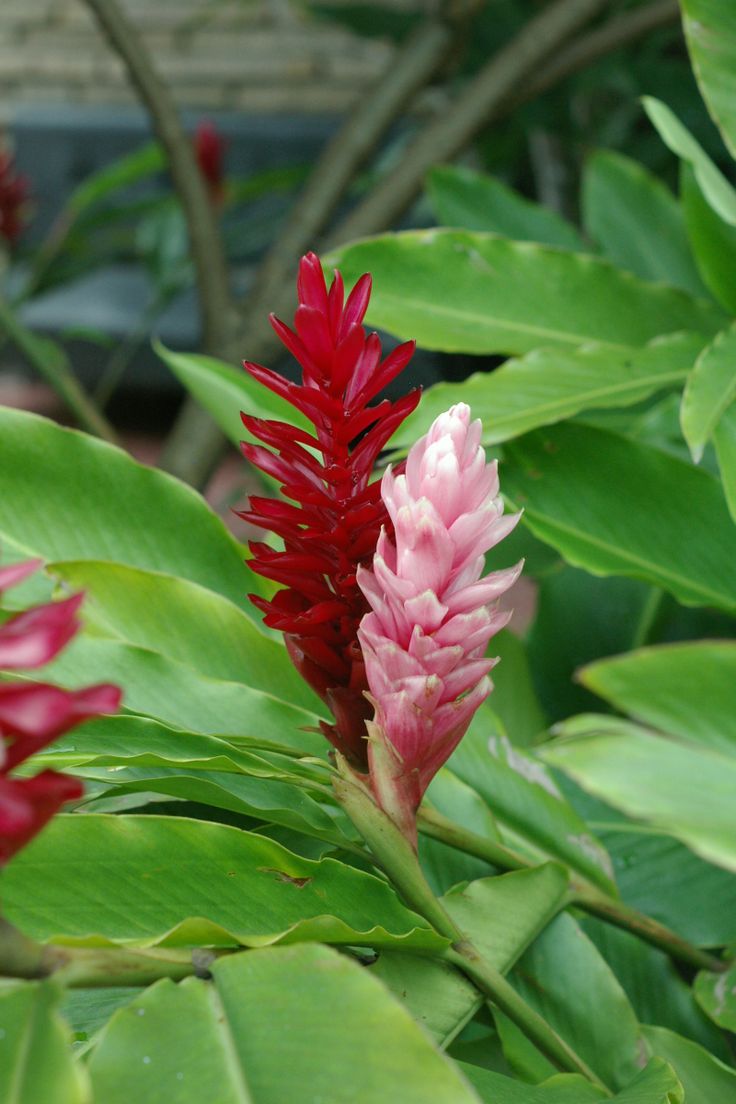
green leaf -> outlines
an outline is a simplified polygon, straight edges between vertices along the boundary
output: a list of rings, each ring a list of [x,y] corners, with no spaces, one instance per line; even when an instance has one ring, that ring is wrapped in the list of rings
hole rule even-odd
[[[600,1104],[603,1099],[598,1090],[581,1076],[559,1074],[538,1085],[532,1085],[512,1079],[502,1074],[461,1061],[457,1063],[480,1097],[484,1104]]]
[[[736,405],[732,405],[725,411],[714,431],[714,443],[718,462],[723,482],[723,489],[732,519],[736,522]]]
[[[427,180],[427,190],[431,204],[440,223],[444,226],[479,231],[493,232],[518,241],[532,241],[574,251],[584,251],[584,243],[576,228],[554,211],[527,199],[497,179],[462,166],[438,166],[430,171]]]
[[[255,951],[222,959],[213,966],[214,985],[190,978],[177,986],[165,980],[158,983],[113,1017],[89,1064],[96,1097],[108,1104],[128,1104],[132,1100],[165,1100],[171,1104],[193,1104],[217,1100],[218,1104],[284,1104],[288,1101],[329,1101],[333,1104],[384,1104],[389,1099],[409,1104],[471,1104],[478,1099],[451,1062],[436,1050],[397,1000],[353,961],[321,946],[304,946]],[[380,1060],[366,1060],[366,1040]]]
[[[695,461],[700,462],[705,446],[726,410],[736,398],[736,322],[730,328],[721,332],[700,354],[688,378],[683,394],[681,413],[682,430]]]
[[[67,989],[62,997],[60,1011],[71,1028],[76,1042],[86,1042],[101,1028],[107,1023],[114,1012],[128,1004],[141,993],[141,988],[126,986],[128,987],[110,987],[90,989]]]
[[[120,941],[138,946],[241,945],[255,947],[279,943],[314,941],[383,946],[429,951],[442,949],[448,942],[429,928],[424,920],[404,907],[384,880],[329,858],[313,861],[296,856],[272,840],[223,825],[176,817],[87,814],[59,816],[7,866],[3,876],[3,898],[7,917],[31,937],[43,940],[58,938],[78,944]]]
[[[198,732],[252,737],[297,748],[305,753],[320,753],[325,742],[304,728],[313,728],[317,720],[313,713],[238,682],[211,679],[196,673],[191,667],[168,659],[155,652],[116,641],[81,634],[44,669],[44,678],[67,688],[78,688],[92,682],[113,682],[124,689],[123,707],[182,729]]]
[[[243,370],[209,356],[175,352],[156,342],[154,349],[179,380],[211,415],[229,439],[238,447],[242,440],[255,440],[244,426],[240,417],[242,411],[257,417],[284,421],[302,428],[311,428],[310,424],[301,412],[254,380]]]
[[[699,858],[674,838],[648,830],[638,830],[631,822],[623,820],[619,823],[602,823],[595,821],[591,825],[610,853],[622,898],[629,905],[669,927],[694,944],[706,947],[717,947],[736,940],[736,876]],[[701,907],[703,900],[708,902],[708,908]]]
[[[464,783],[448,769],[442,768],[434,778],[427,793],[428,803],[455,823],[488,839],[500,842],[500,835],[495,820],[488,807],[476,790]],[[420,863],[430,885],[436,894],[440,895],[458,883],[470,881],[495,872],[489,863],[429,837],[420,835],[419,844]]]
[[[499,732],[490,709],[483,705],[475,716],[467,733],[449,761],[449,768],[483,797],[502,829],[505,843],[508,829],[512,835],[514,848],[521,841],[521,849],[539,862],[552,857],[608,892],[616,893],[609,856],[589,831],[585,822],[565,799],[543,764],[532,752],[516,748]]]
[[[266,637],[246,611],[250,604],[244,594],[237,607],[231,600],[188,580],[108,562],[86,561],[58,562],[48,566],[49,573],[64,580],[73,588],[85,590],[84,617],[97,630],[131,644],[154,651],[191,667],[201,675],[241,683],[314,712],[324,713],[324,706],[297,673],[281,641]]]
[[[641,101],[652,123],[669,149],[691,165],[705,197],[713,209],[729,224],[736,225],[736,191],[687,129],[674,114],[668,106],[653,97],[645,96]]]
[[[181,576],[241,603],[250,581],[237,543],[195,490],[160,471],[135,462],[125,452],[76,431],[61,427],[46,419],[10,408],[0,408],[0,542],[5,533],[29,552],[49,560],[110,560],[136,567]]]
[[[736,281],[734,277],[734,267],[736,263],[736,228],[722,219],[707,201],[689,164],[682,162],[680,172],[680,194],[687,232],[697,265],[703,280],[715,298],[732,316],[736,311]]]
[[[442,898],[444,905],[461,930],[468,933],[486,960],[497,970],[506,973],[566,904],[568,893],[568,877],[566,869],[555,863],[547,863],[537,868],[507,873],[496,877],[483,878],[453,890]]]
[[[673,962],[667,955],[641,940],[631,933],[587,916],[582,923],[583,929],[592,940],[611,968],[625,991],[640,1022],[666,1027],[700,1044],[722,1060],[728,1061],[730,1056],[724,1037],[707,1018],[695,1002],[692,989],[681,977]]]
[[[732,965],[726,972],[718,974],[704,971],[697,975],[694,986],[695,997],[699,1004],[714,1022],[727,1031],[736,1032],[736,965]]]
[[[521,995],[544,1017],[611,1087],[621,1090],[640,1070],[641,1039],[639,1025],[624,991],[608,965],[572,917],[563,912],[545,929],[521,958],[510,978]]]
[[[339,266],[348,283],[367,270],[373,274],[374,290],[368,316],[370,322],[402,338],[415,338],[421,347],[449,352],[522,354],[540,346],[558,346],[565,350],[592,341],[617,349],[644,344],[659,335],[687,330],[709,334],[721,327],[723,316],[717,308],[674,289],[644,283],[595,257],[568,253],[529,243],[512,242],[492,235],[451,230],[407,231],[366,240],[347,246],[324,260],[326,264]]]
[[[107,165],[101,170],[87,177],[74,191],[68,201],[69,210],[76,216],[116,191],[136,183],[145,178],[160,172],[166,167],[166,159],[162,149],[157,143],[149,143]]]
[[[736,872],[736,815],[733,808],[736,791],[736,760],[715,750],[660,737],[645,729],[616,717],[581,715],[557,727],[562,738],[546,745],[541,753],[546,761],[569,774],[580,786],[622,811],[676,837],[708,861]]]
[[[57,1104],[92,1104],[89,1084],[84,1067],[73,1058],[69,1044],[69,1029],[56,1012],[60,994],[50,982],[12,982],[0,980],[0,1099],[6,1104],[40,1104],[45,1100]]]
[[[533,744],[546,726],[546,720],[534,687],[527,650],[523,641],[511,631],[506,630],[495,636],[492,648],[493,653],[499,656],[502,666],[496,669],[492,702],[492,710],[500,719],[513,744],[518,747]]]
[[[681,0],[684,31],[696,78],[711,113],[721,131],[725,142],[732,154],[736,156],[736,16],[732,5],[716,0]]]
[[[704,344],[704,338],[694,334],[678,334],[657,339],[645,347],[614,349],[608,346],[590,345],[568,349],[538,348],[520,359],[509,360],[492,372],[476,372],[461,383],[436,383],[423,396],[419,408],[402,424],[390,443],[397,448],[407,448],[425,432],[437,416],[458,401],[468,402],[474,417],[483,420],[483,441],[488,445],[516,437],[532,429],[564,420],[584,410],[629,406],[685,379]]]
[[[727,1104],[736,1098],[736,1071],[728,1067],[697,1044],[661,1027],[646,1026],[642,1029],[650,1051],[670,1064],[682,1084],[686,1104]]]
[[[645,648],[590,664],[579,673],[580,681],[620,711],[628,713],[643,723],[675,736],[736,757],[736,641],[699,641]]]
[[[525,508],[525,521],[535,535],[555,547],[569,562],[595,574],[630,576],[665,588],[683,604],[714,606],[730,613],[736,611],[736,581],[733,574],[733,527],[717,480],[709,474],[663,452],[618,435],[591,426],[567,424],[538,431],[505,446],[509,461],[502,475],[502,487],[517,507]],[[688,502],[688,524],[683,526],[681,502]]]
[[[445,1049],[484,1002],[478,991],[464,976],[444,962],[427,957],[385,949],[373,961],[365,964],[365,970],[379,979],[410,1012],[414,1020],[427,1030],[438,1045]]]
[[[682,1089],[671,1067],[657,1058],[651,1060],[626,1088],[612,1097],[602,1097],[596,1088],[579,1076],[558,1074],[535,1086],[512,1080],[501,1074],[462,1062],[458,1065],[486,1104],[602,1104],[605,1100],[613,1104],[683,1104]]]
[[[660,180],[635,161],[618,153],[600,150],[593,153],[586,162],[582,184],[583,220],[588,235],[603,248],[604,253],[613,263],[645,280],[662,282],[697,295],[705,295],[705,289],[692,259],[681,210],[674,196]]]

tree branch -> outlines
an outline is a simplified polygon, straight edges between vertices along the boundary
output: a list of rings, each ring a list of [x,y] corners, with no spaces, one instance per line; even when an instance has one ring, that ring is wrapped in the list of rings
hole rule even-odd
[[[183,208],[189,234],[192,257],[195,266],[198,294],[202,318],[203,343],[206,350],[216,355],[225,355],[231,332],[231,307],[227,265],[217,219],[196,161],[191,142],[184,130],[172,97],[156,71],[148,51],[135,26],[115,0],[85,0],[112,48],[125,64],[130,79],[147,109],[155,131],[166,155],[174,186]]]
[[[366,199],[335,227],[328,239],[327,248],[371,233],[391,223],[400,216],[422,188],[425,174],[434,164],[451,159],[459,153],[488,122],[514,89],[530,76],[539,65],[563,44],[570,35],[604,9],[610,0],[558,0],[529,22],[520,33],[498,53],[468,84],[445,113],[423,129],[407,149],[401,163],[383,178]]]

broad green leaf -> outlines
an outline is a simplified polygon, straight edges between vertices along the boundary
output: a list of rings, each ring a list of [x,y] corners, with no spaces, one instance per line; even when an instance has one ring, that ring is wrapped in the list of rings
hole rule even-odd
[[[561,862],[608,892],[616,893],[609,856],[589,831],[585,822],[565,799],[544,765],[532,752],[515,748],[497,728],[492,712],[486,705],[477,712],[469,730],[449,761],[449,768],[484,798],[505,836],[507,827],[523,845],[524,852],[538,862],[551,858]]]
[[[296,856],[272,840],[223,825],[174,817],[89,814],[59,816],[6,867],[3,877],[3,904],[8,918],[30,936],[43,940],[58,938],[74,943],[123,942],[140,946],[241,945],[255,947],[279,943],[317,941],[430,951],[442,949],[448,942],[429,928],[424,920],[404,907],[384,880],[329,858],[313,861]]]
[[[602,1097],[596,1088],[579,1076],[558,1074],[535,1086],[512,1080],[501,1074],[462,1062],[457,1063],[485,1104],[604,1104],[605,1100],[613,1104],[683,1104],[684,1100],[682,1089],[671,1067],[662,1060],[655,1057],[623,1090],[612,1097]]]
[[[700,354],[688,378],[683,394],[681,413],[682,430],[695,461],[700,462],[705,446],[725,411],[736,398],[736,323],[722,332]]]
[[[407,1104],[473,1104],[478,1098],[451,1062],[435,1050],[423,1032],[387,990],[350,959],[322,946],[306,946],[255,951],[222,959],[213,966],[213,984],[190,979],[177,986],[164,979],[114,1016],[88,1064],[96,1095],[107,1104],[128,1104],[132,1100],[165,1100],[170,1104],[194,1104],[217,1100],[218,1104],[285,1104],[289,1101],[328,1101],[332,1104],[382,1104],[391,1099]],[[366,1058],[367,1039],[374,1059]]]
[[[128,986],[126,987],[111,987],[88,989],[67,989],[64,993],[59,1010],[70,1027],[77,1043],[85,1043],[101,1028],[106,1024],[114,1012],[128,1004],[141,993],[141,988]]]
[[[668,956],[629,932],[587,916],[582,922],[583,929],[599,950],[623,987],[640,1023],[654,1024],[671,1029],[703,1046],[722,1060],[729,1061],[729,1050],[724,1038],[696,1004],[691,987],[683,980],[673,962]]]
[[[226,435],[237,447],[242,440],[254,440],[244,426],[240,417],[241,411],[257,417],[278,420],[303,428],[312,428],[300,411],[251,378],[245,370],[205,355],[175,352],[156,342],[155,350],[179,380],[211,415]]]
[[[191,667],[166,658],[158,653],[117,641],[80,634],[44,671],[44,678],[71,689],[95,682],[113,682],[124,689],[123,707],[182,729],[199,732],[253,737],[318,753],[325,744],[308,730],[316,724],[315,714],[239,682],[212,679],[196,673]]]
[[[448,352],[521,354],[541,346],[560,347],[565,350],[592,341],[616,349],[642,345],[660,335],[686,330],[711,334],[722,325],[723,315],[716,307],[677,290],[642,282],[597,258],[569,253],[530,243],[520,243],[487,234],[448,230],[407,231],[365,240],[336,251],[324,263],[339,266],[348,283],[367,270],[373,274],[374,288],[368,320],[402,338],[415,338],[421,347]]]
[[[686,1104],[727,1104],[736,1099],[736,1071],[720,1061],[697,1044],[661,1027],[645,1026],[643,1031],[648,1047],[652,1054],[667,1061],[675,1072],[682,1085]]]
[[[623,989],[608,965],[572,917],[565,913],[560,915],[545,929],[521,958],[511,977],[520,994],[545,1018],[608,1085],[620,1090],[633,1079],[640,1069],[641,1037],[636,1017]]]
[[[39,1104],[46,1101],[56,1104],[91,1104],[90,1088],[84,1067],[74,1060],[69,1043],[69,1029],[57,1013],[60,993],[48,982],[13,982],[0,980],[0,1099],[5,1104]]]
[[[596,706],[595,699],[576,679],[576,672],[580,665],[600,656],[618,653],[629,647],[650,589],[638,580],[616,577],[600,578],[564,563],[538,580],[536,615],[527,636],[527,647],[536,687],[549,719],[553,722]]]
[[[385,949],[373,961],[366,963],[364,968],[380,980],[406,1007],[415,1021],[422,1025],[444,1050],[483,1003],[483,995],[460,973],[441,960]]]
[[[495,669],[492,709],[501,721],[513,744],[518,747],[533,744],[546,726],[546,720],[534,686],[527,649],[523,641],[511,631],[505,630],[493,639],[492,653],[500,657],[500,666]]]
[[[665,588],[684,604],[713,606],[731,613],[736,611],[736,579],[733,573],[733,529],[718,481],[711,475],[661,451],[610,432],[579,424],[569,424],[538,431],[505,446],[509,461],[502,474],[502,486],[516,507],[525,508],[525,521],[535,535],[553,545],[571,563],[597,575],[625,575]],[[681,503],[688,502],[688,523],[684,526]]]
[[[684,31],[696,78],[709,109],[720,129],[725,142],[736,158],[736,12],[731,4],[716,0],[681,0]]]
[[[564,868],[555,863],[548,863],[536,868],[508,873],[495,877],[483,878],[453,890],[444,896],[443,903],[460,929],[469,935],[490,965],[504,973],[511,969],[522,954],[564,907],[568,896],[568,875]]]
[[[528,1084],[490,1070],[461,1061],[457,1064],[485,1104],[600,1104],[603,1099],[597,1089],[581,1076],[558,1074],[538,1085]]]
[[[634,824],[622,819],[620,823],[602,823],[595,821],[590,824],[610,853],[622,898],[626,903],[670,928],[692,943],[705,947],[718,947],[736,940],[736,876],[701,859],[673,837],[646,830],[638,830]],[[708,902],[708,908],[701,907],[703,900]]]
[[[720,974],[704,971],[697,975],[694,986],[695,999],[714,1022],[727,1031],[736,1032],[736,965],[732,965],[730,969]]]
[[[641,101],[652,123],[669,149],[691,165],[700,186],[708,202],[724,221],[736,226],[736,191],[695,139],[667,105],[652,97],[644,96]]]
[[[181,576],[228,597],[240,605],[250,584],[237,543],[195,490],[160,471],[138,463],[122,451],[79,432],[63,428],[40,416],[0,407],[0,542],[5,533],[29,552],[49,560],[110,560],[141,568]]]
[[[732,315],[736,312],[736,281],[733,268],[736,264],[736,227],[723,220],[707,201],[689,164],[682,162],[680,170],[680,192],[687,233],[697,266],[704,282],[718,302]]]
[[[464,783],[448,769],[442,768],[434,778],[427,793],[426,802],[453,822],[488,839],[500,841],[500,835],[495,821],[488,807],[476,790]],[[420,863],[429,883],[436,894],[440,895],[456,884],[480,878],[495,872],[489,863],[427,836],[420,835],[419,844]]]
[[[679,334],[660,338],[641,348],[614,348],[595,344],[569,349],[540,348],[521,358],[507,361],[491,373],[477,372],[461,383],[437,383],[425,393],[418,408],[402,425],[390,442],[395,448],[407,448],[425,432],[438,415],[460,400],[469,403],[473,417],[483,421],[483,439],[486,444],[494,444],[520,435],[540,426],[562,421],[584,410],[629,406],[684,380],[703,346],[704,338],[694,334]]]
[[[616,717],[584,715],[557,726],[562,738],[546,745],[541,753],[546,761],[569,774],[578,784],[622,811],[676,837],[708,861],[736,872],[736,760],[715,750],[660,737],[645,729]]]
[[[578,675],[584,684],[619,710],[630,714],[639,721],[670,734],[736,757],[736,641],[698,641],[639,649],[623,655],[601,660],[584,668]]]
[[[732,519],[736,522],[736,403],[727,409],[721,418],[714,432],[714,444],[723,483],[723,489]]]
[[[598,150],[586,162],[582,184],[583,219],[588,235],[601,246],[609,260],[645,280],[660,281],[697,295],[705,295],[705,289],[692,259],[681,210],[674,196],[662,182],[636,161],[615,152]]]
[[[87,560],[49,565],[48,572],[66,581],[71,588],[85,590],[84,617],[97,630],[131,644],[154,651],[191,667],[201,675],[241,683],[312,711],[324,712],[324,706],[297,673],[281,642],[265,636],[245,611],[250,604],[244,595],[237,607],[231,600],[188,580],[118,564]]]
[[[438,166],[430,171],[427,180],[427,191],[432,206],[441,225],[469,230],[494,232],[518,241],[532,241],[574,251],[584,251],[584,242],[576,228],[554,211],[527,199],[497,179],[462,166]]]

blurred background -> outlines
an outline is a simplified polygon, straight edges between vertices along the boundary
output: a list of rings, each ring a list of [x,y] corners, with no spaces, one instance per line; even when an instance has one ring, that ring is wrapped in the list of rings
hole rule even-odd
[[[675,0],[556,0],[431,0],[336,0],[328,4],[273,0],[4,0],[0,7],[0,196],[3,267],[0,324],[0,402],[25,407],[117,439],[146,462],[157,462],[202,487],[222,511],[242,494],[243,465],[206,423],[185,399],[181,385],[152,347],[152,337],[174,351],[207,350],[235,366],[245,356],[291,370],[264,336],[263,321],[270,309],[288,313],[296,259],[301,252],[393,228],[438,224],[474,226],[457,186],[449,200],[437,162],[491,175],[515,199],[533,199],[579,228],[582,224],[581,176],[596,150],[617,150],[676,186],[676,161],[657,136],[638,103],[644,92],[665,99],[717,162],[724,154],[692,79]],[[412,383],[461,378],[479,368],[493,370],[496,359],[417,354]],[[209,210],[181,184],[192,164],[198,166]],[[189,253],[193,226],[203,240]],[[598,247],[582,227],[583,248]],[[510,232],[491,221],[475,228]]]

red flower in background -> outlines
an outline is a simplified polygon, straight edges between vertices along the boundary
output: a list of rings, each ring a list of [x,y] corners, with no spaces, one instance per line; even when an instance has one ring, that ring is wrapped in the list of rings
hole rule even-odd
[[[91,717],[117,711],[122,693],[116,686],[105,684],[70,692],[45,683],[0,681],[0,866],[4,864],[38,832],[65,802],[81,797],[83,788],[77,780],[51,770],[45,770],[30,778],[10,777],[12,770],[65,732]],[[35,669],[51,661],[81,628],[77,613],[83,597],[80,593],[64,600],[39,606],[12,616],[0,626],[0,670]],[[40,566],[41,561],[30,561],[0,569],[0,592],[14,585]]]
[[[30,186],[27,177],[18,174],[15,168],[14,158],[7,144],[1,144],[0,149],[0,238],[4,239],[11,248],[15,245],[21,234],[27,220],[27,204]]]
[[[365,722],[373,713],[364,695],[367,685],[363,659],[357,637],[358,625],[369,607],[355,579],[358,565],[371,564],[381,526],[393,532],[378,482],[370,482],[375,461],[397,427],[418,404],[419,389],[394,402],[387,399],[369,406],[375,396],[403,370],[414,352],[414,342],[402,344],[382,361],[379,337],[361,326],[370,298],[371,276],[361,276],[345,303],[342,278],[337,271],[328,292],[318,257],[311,253],[300,261],[295,332],[272,315],[271,326],[302,367],[302,384],[290,382],[271,370],[246,361],[244,366],[252,376],[296,408],[314,425],[314,434],[282,422],[241,415],[246,428],[269,448],[246,443],[241,446],[247,459],[280,482],[283,494],[293,502],[254,496],[241,517],[282,537],[285,550],[276,551],[264,543],[250,542],[252,570],[285,586],[270,602],[251,594],[251,600],[264,612],[266,624],[284,632],[287,649],[298,671],[332,710],[335,724],[320,723],[325,736],[356,765],[366,766]]]
[[[202,120],[197,127],[194,141],[195,155],[199,168],[207,184],[210,198],[213,205],[218,206],[222,203],[224,196],[224,154],[227,147],[227,143],[220,134],[214,124],[208,120]]]

